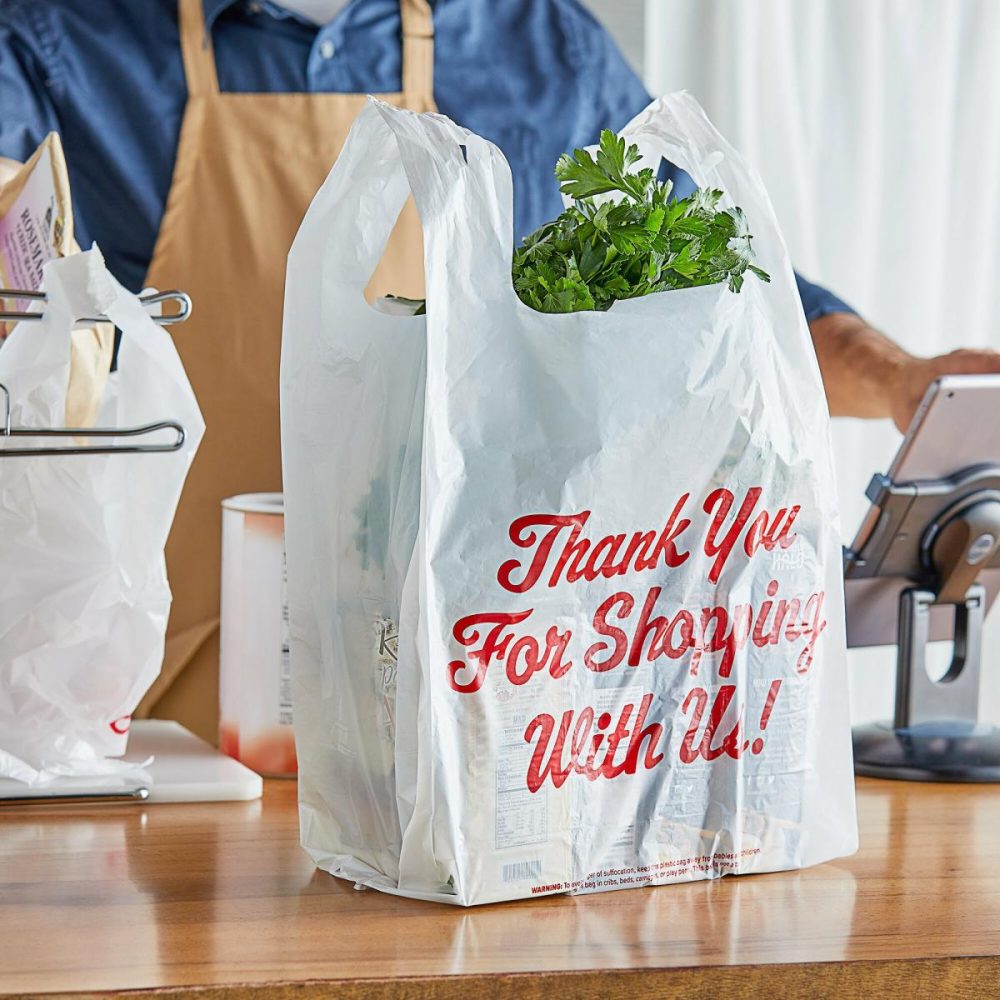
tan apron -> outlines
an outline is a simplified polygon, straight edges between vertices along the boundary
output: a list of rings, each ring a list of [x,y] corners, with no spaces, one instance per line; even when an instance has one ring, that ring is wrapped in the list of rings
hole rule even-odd
[[[201,0],[179,0],[180,36],[188,95],[172,182],[146,284],[187,290],[193,301],[192,319],[175,329],[175,340],[208,426],[186,484],[166,550],[169,581],[173,594],[163,671],[135,714],[177,719],[203,738],[217,741],[221,499],[234,494],[280,490],[279,361],[286,256],[306,208],[329,171],[366,99],[365,94],[295,93],[220,93]],[[380,95],[384,100],[417,111],[433,110],[433,27],[428,0],[402,0],[402,93]],[[405,208],[369,292],[422,295],[422,245],[418,219],[411,200]]]

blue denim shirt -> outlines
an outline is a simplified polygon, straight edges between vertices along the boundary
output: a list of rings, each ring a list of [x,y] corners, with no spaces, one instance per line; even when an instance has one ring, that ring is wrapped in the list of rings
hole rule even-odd
[[[79,243],[98,241],[113,272],[129,289],[140,289],[149,264],[170,184],[186,95],[177,24],[177,0],[0,0],[0,155],[24,160],[49,131],[60,131],[68,160]],[[515,239],[519,239],[562,210],[553,168],[561,152],[594,143],[603,127],[619,129],[651,99],[604,29],[574,0],[437,0],[433,5],[435,36],[435,99],[441,112],[497,144],[508,158],[514,178]],[[320,29],[268,0],[204,0],[222,90],[242,92],[390,92],[400,90],[401,58],[399,0],[351,0],[333,21]],[[810,319],[849,307],[828,291],[798,278],[804,309]],[[682,195],[693,187],[687,175],[674,170],[676,190]]]

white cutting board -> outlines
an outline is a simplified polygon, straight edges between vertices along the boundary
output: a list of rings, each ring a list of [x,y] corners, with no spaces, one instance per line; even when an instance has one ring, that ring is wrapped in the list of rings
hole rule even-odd
[[[154,777],[149,801],[224,801],[257,799],[262,796],[262,780],[260,776],[234,759],[222,753],[191,733],[177,722],[151,719],[132,721],[125,760],[140,763],[152,755],[155,761],[145,769]]]
[[[155,760],[144,769],[152,777],[147,802],[231,801],[256,799],[262,795],[262,778],[237,761],[223,754],[175,722],[162,720],[134,720],[131,725],[125,760],[140,764],[152,756]],[[0,798],[44,798],[57,795],[75,795],[109,790],[107,784],[70,779],[35,789],[8,779],[0,779]]]

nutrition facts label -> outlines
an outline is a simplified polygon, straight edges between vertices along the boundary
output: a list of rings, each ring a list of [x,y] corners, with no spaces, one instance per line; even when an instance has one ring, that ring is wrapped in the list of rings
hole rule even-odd
[[[523,739],[520,746],[503,748],[504,757],[497,763],[496,818],[496,849],[544,843],[548,835],[548,803],[545,790],[532,793],[524,786],[524,776],[531,754],[530,749],[524,749]]]
[[[525,786],[525,776],[533,749],[523,739],[524,726],[520,725],[506,726],[502,731],[502,737],[496,769],[496,812],[495,847],[499,849],[543,843],[548,837],[548,807],[547,792],[544,788],[532,794]]]

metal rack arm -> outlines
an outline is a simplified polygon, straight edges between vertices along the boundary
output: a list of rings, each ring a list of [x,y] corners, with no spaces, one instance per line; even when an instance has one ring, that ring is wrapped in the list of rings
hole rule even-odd
[[[183,322],[190,316],[192,307],[191,299],[186,293],[178,290],[169,290],[140,296],[143,306],[147,308],[168,302],[177,302],[178,310],[172,314],[153,316],[153,321],[162,326],[168,326]],[[45,292],[0,288],[0,300],[25,300],[33,302],[47,302],[47,296]],[[36,322],[42,319],[43,313],[24,310],[0,310],[0,322]],[[110,322],[109,317],[103,316],[81,317],[77,322],[83,324]]]

